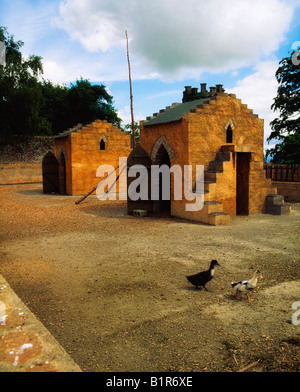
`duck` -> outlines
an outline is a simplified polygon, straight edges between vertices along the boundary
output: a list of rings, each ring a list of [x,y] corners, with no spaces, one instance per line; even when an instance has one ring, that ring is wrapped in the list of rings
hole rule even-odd
[[[203,271],[193,275],[186,276],[187,280],[192,284],[198,289],[198,287],[203,287],[206,291],[210,291],[204,286],[214,277],[214,267],[216,266],[220,266],[220,265],[217,260],[212,260],[209,268],[207,271]]]
[[[258,269],[255,270],[253,277],[249,280],[245,280],[237,282],[238,283],[231,282],[231,285],[235,293],[234,296],[235,299],[241,299],[237,297],[240,295],[238,294],[246,293],[247,300],[250,301],[255,301],[249,297],[249,292],[253,290],[254,290],[257,285],[258,281],[258,278],[263,278],[263,277]]]

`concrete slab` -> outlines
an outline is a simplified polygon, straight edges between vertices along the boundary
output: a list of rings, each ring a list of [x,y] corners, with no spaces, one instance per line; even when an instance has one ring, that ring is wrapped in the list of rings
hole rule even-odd
[[[53,336],[33,314],[25,304],[20,299],[6,281],[0,274],[0,372],[81,372],[80,368],[60,345]]]

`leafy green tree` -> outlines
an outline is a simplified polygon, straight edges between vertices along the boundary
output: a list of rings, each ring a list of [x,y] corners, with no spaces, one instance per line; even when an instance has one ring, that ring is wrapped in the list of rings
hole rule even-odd
[[[136,143],[139,143],[140,141],[140,127],[138,123],[139,122],[135,122],[135,137]],[[132,124],[130,123],[125,125],[123,131],[127,134],[132,136]]]
[[[6,65],[0,65],[0,124],[1,134],[0,141],[5,142],[13,141],[21,136],[30,137],[36,135],[54,135],[67,129],[79,123],[87,124],[97,119],[106,120],[120,128],[121,122],[113,105],[113,98],[108,93],[104,85],[93,85],[87,80],[81,78],[69,88],[64,85],[54,85],[51,81],[39,80],[43,72],[42,58],[34,55],[24,59],[20,50],[24,44],[22,41],[15,41],[14,37],[8,33],[6,27],[0,27],[0,41],[4,43],[6,48]]]
[[[269,154],[273,157],[272,162],[278,164],[300,164],[300,133],[297,133],[284,137],[283,141],[275,146],[272,150],[272,154]],[[267,152],[268,155],[269,149]]]
[[[67,96],[67,101],[69,106],[68,119],[70,126],[75,125],[78,123],[88,123],[97,119],[106,120],[112,124],[120,127],[121,121],[118,117],[113,104],[113,98],[108,93],[104,85],[93,85],[87,80],[81,79],[76,81],[74,85],[72,84]]]
[[[296,52],[292,52],[291,56],[285,58],[280,61],[278,69],[276,73],[276,77],[279,84],[277,95],[271,108],[275,111],[279,111],[279,116],[270,123],[272,131],[268,139],[268,142],[275,139],[281,142],[272,149],[267,150],[267,156],[271,156],[274,163],[299,163],[299,155],[293,153],[293,151],[299,151],[300,117],[300,67],[299,62],[294,60],[300,55]]]
[[[69,90],[67,86],[63,85],[55,85],[50,81],[43,80],[41,84],[42,97],[41,110],[41,116],[50,124],[51,130],[51,134],[54,135],[67,129],[74,125],[73,122],[71,125],[68,114],[69,108],[67,99]]]
[[[6,47],[6,66],[0,65],[0,125],[2,141],[12,140],[16,136],[30,136],[49,132],[49,124],[40,115],[40,104],[42,96],[38,78],[43,71],[41,57],[32,55],[27,59],[23,59],[20,49],[24,43],[21,41],[15,41],[13,36],[9,35],[6,28],[0,26],[0,41],[4,43]]]

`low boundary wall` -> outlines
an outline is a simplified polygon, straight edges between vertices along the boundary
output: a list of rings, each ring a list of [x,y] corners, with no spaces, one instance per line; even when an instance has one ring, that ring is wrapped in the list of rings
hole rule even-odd
[[[300,202],[300,182],[278,182],[273,181],[271,184],[277,188],[277,194],[284,196],[284,200],[287,202]]]
[[[17,163],[6,163],[0,164],[0,185],[20,184],[29,183],[42,183],[43,179],[42,178],[42,163],[40,162],[26,163],[28,162],[19,162]]]

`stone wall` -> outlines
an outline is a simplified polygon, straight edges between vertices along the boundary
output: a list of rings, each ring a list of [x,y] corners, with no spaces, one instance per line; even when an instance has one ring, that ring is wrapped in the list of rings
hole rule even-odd
[[[199,164],[199,160],[204,164],[206,169],[211,161],[215,159],[222,146],[226,144],[226,132],[229,125],[231,126],[233,133],[233,141],[229,145],[241,146],[250,145],[253,156],[253,160],[263,162],[263,158],[264,154],[263,149],[264,125],[264,121],[254,114],[252,110],[250,109],[232,94],[227,94],[223,93],[218,95],[199,108],[193,113],[184,114],[184,119],[188,121],[190,162]]]
[[[42,183],[42,163],[36,162],[32,163],[28,162],[19,162],[17,163],[4,163],[0,164],[0,185],[18,184],[27,183]]]
[[[97,170],[100,165],[110,165],[115,168],[119,165],[119,157],[128,157],[131,151],[130,136],[126,134],[111,124],[104,121],[97,120],[91,124],[86,126],[81,129],[71,133],[66,138],[55,139],[55,144],[54,153],[59,161],[59,155],[64,150],[67,158],[66,160],[67,194],[80,195],[87,193],[101,181],[96,176]],[[105,144],[105,149],[100,151],[100,142],[102,139]]]
[[[300,183],[298,182],[272,182],[272,185],[276,187],[277,189],[277,193],[280,195],[284,196],[284,200],[287,202],[300,202]]]

